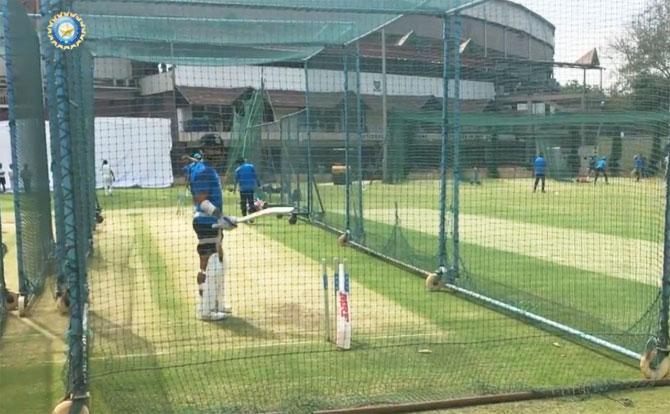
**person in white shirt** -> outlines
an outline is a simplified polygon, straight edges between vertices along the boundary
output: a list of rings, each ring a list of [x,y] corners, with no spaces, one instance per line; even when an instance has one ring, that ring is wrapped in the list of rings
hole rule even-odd
[[[112,185],[115,180],[114,173],[108,161],[104,159],[101,170],[102,175],[102,179],[105,192],[105,195],[112,195]]]

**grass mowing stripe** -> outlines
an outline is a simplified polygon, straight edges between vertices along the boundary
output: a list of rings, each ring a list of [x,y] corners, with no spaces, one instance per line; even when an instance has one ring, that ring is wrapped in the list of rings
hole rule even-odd
[[[458,282],[463,285],[526,310],[541,314],[584,330],[605,335],[611,334],[613,338],[633,328],[645,330],[647,326],[633,327],[655,302],[658,292],[658,288],[643,283],[626,280],[530,257],[461,242],[461,252],[466,271],[465,277]],[[430,250],[438,245],[438,238],[418,231],[401,229],[406,241],[409,245],[392,252],[384,252],[422,268],[431,269],[436,263],[430,256]],[[366,225],[366,239],[368,246],[383,251],[394,226],[367,220]],[[646,341],[648,332],[636,332],[642,337],[636,338],[628,346],[640,346],[639,341]],[[412,257],[411,251],[418,253],[419,257]]]
[[[480,215],[540,225],[574,229],[597,233],[656,242],[662,242],[663,227],[664,183],[659,179],[648,179],[641,183],[635,183],[624,178],[613,178],[609,186],[598,186],[548,181],[548,194],[532,194],[532,179],[507,179],[485,180],[483,186],[461,186],[460,213]],[[414,180],[399,184],[388,185],[377,182],[364,188],[364,209],[388,209],[397,202],[400,209],[436,209],[439,205],[439,182],[435,180]],[[319,185],[320,196],[326,204],[326,210],[341,209],[344,204],[344,186]]]
[[[148,227],[143,218],[138,216],[134,222],[134,228],[136,240],[136,248],[144,270],[148,273],[152,300],[158,306],[160,310],[183,315],[188,314],[187,305],[181,298],[181,292],[177,287],[160,252],[159,248],[152,236],[151,232]]]

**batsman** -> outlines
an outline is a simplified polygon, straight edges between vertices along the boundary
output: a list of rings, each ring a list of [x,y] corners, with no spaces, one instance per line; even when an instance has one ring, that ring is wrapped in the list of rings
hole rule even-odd
[[[232,308],[224,303],[226,265],[222,245],[222,230],[229,230],[235,227],[235,222],[226,217],[222,217],[223,199],[220,179],[215,169],[205,163],[202,152],[196,151],[184,159],[189,162],[185,168],[188,178],[195,208],[193,227],[197,235],[198,241],[197,251],[199,256],[199,267],[197,275],[198,292],[196,310],[196,316],[199,320],[210,321],[219,321],[224,319],[231,313]]]

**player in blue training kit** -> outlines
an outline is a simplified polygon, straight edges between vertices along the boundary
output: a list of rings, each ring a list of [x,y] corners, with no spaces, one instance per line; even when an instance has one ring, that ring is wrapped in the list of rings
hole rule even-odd
[[[187,175],[190,189],[195,207],[193,226],[198,238],[198,245],[197,249],[200,259],[200,266],[197,277],[198,291],[196,317],[201,320],[224,320],[231,309],[224,304],[225,272],[226,267],[221,243],[222,239],[221,228],[215,225],[220,224],[222,217],[223,199],[220,180],[216,170],[204,162],[202,153],[196,150],[188,159],[190,163],[184,169]]]
[[[605,177],[605,181],[607,185],[608,183],[608,176],[606,172],[607,166],[607,158],[603,157],[596,162],[596,173],[594,183],[595,186],[596,185],[599,177],[601,174]]]
[[[240,204],[242,215],[245,216],[256,211],[255,204],[255,193],[260,184],[254,165],[245,161],[244,159],[240,158],[237,162],[238,167],[235,171],[235,187],[239,186],[240,196]]]
[[[534,162],[534,166],[535,180],[534,185],[533,192],[536,192],[538,184],[539,184],[540,180],[542,184],[541,189],[542,192],[545,193],[546,168],[546,160],[541,152],[537,157]]]
[[[634,157],[634,170],[633,172],[637,182],[639,182],[641,179],[643,175],[644,165],[644,159],[642,155],[637,153]]]

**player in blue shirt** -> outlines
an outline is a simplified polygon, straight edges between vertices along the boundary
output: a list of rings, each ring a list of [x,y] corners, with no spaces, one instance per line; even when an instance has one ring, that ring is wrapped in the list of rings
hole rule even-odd
[[[254,165],[245,161],[242,157],[237,162],[238,167],[235,171],[235,187],[239,187],[240,195],[240,204],[242,215],[245,216],[256,211],[255,204],[255,193],[260,184]]]
[[[190,157],[186,157],[190,163],[184,168],[192,195],[195,208],[193,226],[198,238],[198,245],[197,249],[200,259],[200,264],[197,279],[199,295],[197,299],[196,317],[201,320],[215,321],[225,319],[230,309],[224,302],[224,289],[225,265],[221,243],[222,239],[221,228],[213,228],[222,221],[223,199],[220,179],[216,170],[204,162],[203,155],[200,151],[194,151]],[[235,223],[229,223],[232,227]]]
[[[536,158],[534,162],[534,167],[535,179],[533,192],[536,192],[538,184],[539,184],[540,180],[542,184],[541,189],[542,192],[545,193],[546,169],[546,160],[541,152]]]
[[[608,176],[606,171],[607,167],[607,158],[605,157],[601,157],[596,163],[596,173],[594,183],[594,185],[596,185],[599,177],[601,174],[605,177],[605,180],[606,184],[610,184],[608,182]]]
[[[634,168],[633,173],[635,177],[638,183],[641,179],[643,175],[644,165],[644,159],[642,155],[638,153],[634,157]]]

